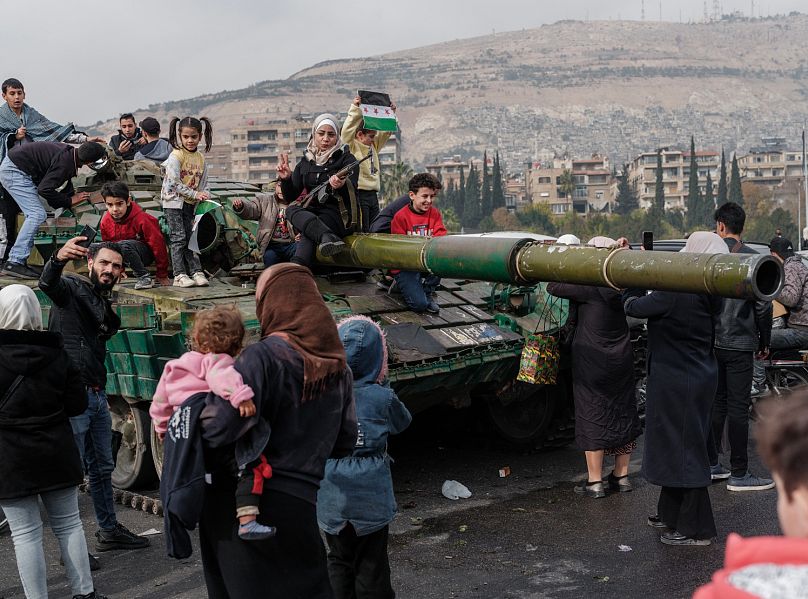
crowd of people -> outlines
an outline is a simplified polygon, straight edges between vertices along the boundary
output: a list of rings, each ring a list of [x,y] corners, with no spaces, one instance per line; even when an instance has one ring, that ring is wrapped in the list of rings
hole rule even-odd
[[[357,96],[343,125],[329,112],[315,118],[306,152],[294,167],[281,155],[276,189],[232,203],[235,213],[259,221],[257,239],[266,269],[257,281],[255,301],[263,339],[245,348],[240,312],[224,306],[197,313],[191,335],[192,351],[166,365],[150,409],[156,430],[166,441],[162,484],[169,555],[186,558],[191,549],[187,530],[198,524],[205,579],[210,597],[302,597],[394,597],[387,551],[388,529],[396,510],[386,439],[408,427],[412,416],[387,383],[387,351],[383,330],[369,318],[352,317],[335,324],[309,269],[317,251],[328,258],[346,250],[345,235],[365,231],[434,237],[447,234],[435,201],[442,183],[427,172],[411,177],[407,194],[379,209],[379,152],[388,136],[364,127]],[[0,167],[0,247],[5,261],[0,276],[35,278],[52,303],[49,322],[43,324],[38,300],[27,286],[13,284],[0,290],[0,469],[0,502],[12,531],[20,576],[27,598],[48,596],[38,500],[42,500],[59,543],[73,597],[99,599],[89,571],[98,564],[88,550],[78,510],[77,488],[86,472],[97,524],[95,550],[142,549],[150,544],[118,523],[113,505],[111,420],[106,395],[105,343],[121,326],[109,296],[128,265],[139,289],[168,284],[183,288],[209,285],[198,254],[189,247],[196,203],[210,199],[205,154],[212,144],[212,124],[206,118],[173,118],[165,141],[156,120],[124,114],[109,146],[124,159],[151,159],[166,170],[161,195],[169,232],[168,245],[156,220],[139,208],[123,182],[107,182],[101,191],[107,210],[100,224],[103,242],[90,245],[81,235],[65,243],[39,271],[27,264],[36,231],[47,215],[38,197],[64,209],[88,199],[69,184],[79,168],[103,160],[107,153],[100,141],[51,122],[25,104],[23,84],[11,78],[2,84]],[[756,359],[808,340],[808,318],[804,314],[808,271],[787,240],[779,236],[772,241],[772,253],[784,263],[787,281],[779,300],[789,312],[787,328],[772,328],[772,303],[692,294],[551,283],[547,292],[570,301],[572,321],[571,345],[576,444],[585,456],[587,477],[574,491],[593,500],[633,490],[628,468],[640,434],[627,316],[647,319],[649,354],[642,476],[661,489],[655,511],[647,520],[666,545],[709,545],[717,534],[708,487],[719,479],[733,492],[771,489],[776,482],[750,472],[748,454],[749,420]],[[804,435],[808,420],[773,411],[760,433],[763,453],[781,487],[781,514],[786,535],[808,537],[804,505],[808,482],[796,464],[807,457],[777,440]],[[715,210],[716,231],[691,233],[683,251],[710,254],[755,252],[741,240],[746,215],[741,207],[729,202]],[[390,270],[384,286],[397,288],[411,311],[437,314],[437,276]],[[59,477],[12,475],[33,458],[60,461]],[[627,241],[595,236],[587,246],[628,249]],[[72,260],[87,260],[88,278],[63,271]],[[790,552],[804,547],[805,539],[787,543],[765,541]],[[722,584],[733,584],[734,572],[721,574],[706,596]],[[726,428],[730,468],[721,463]],[[614,468],[603,478],[605,456],[614,456]],[[26,216],[18,234],[15,230],[16,207]],[[728,551],[740,551],[734,537]]]

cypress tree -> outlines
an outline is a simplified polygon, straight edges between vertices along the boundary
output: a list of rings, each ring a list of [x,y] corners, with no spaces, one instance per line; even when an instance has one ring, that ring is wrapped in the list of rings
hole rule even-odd
[[[690,165],[689,186],[688,195],[686,201],[686,227],[688,231],[693,230],[699,223],[702,216],[701,212],[698,173],[698,166],[696,158],[695,149],[694,137],[691,135],[691,148]]]
[[[470,167],[469,174],[465,187],[464,210],[463,218],[462,222],[465,227],[476,228],[481,220],[480,207],[480,181],[479,174],[472,163]]]
[[[728,196],[728,200],[736,203],[741,206],[743,206],[744,200],[741,185],[740,174],[737,159],[737,154],[734,154],[731,166],[731,175]]]
[[[502,171],[499,153],[497,151],[495,155],[492,178],[492,202],[494,210],[506,207],[505,195],[505,191],[503,183]]]
[[[709,226],[713,221],[713,215],[716,207],[714,202],[715,202],[713,191],[713,184],[710,171],[708,168],[705,190],[705,194],[702,209],[702,218],[700,224]]]
[[[487,163],[487,152],[484,152],[484,156],[482,168],[482,184],[481,193],[480,212],[481,218],[489,217],[493,211],[491,177],[489,174]]]
[[[618,188],[617,205],[615,212],[622,215],[627,215],[639,207],[639,201],[636,192],[631,185],[628,179],[629,164],[625,164],[621,173],[618,177]]]
[[[665,213],[665,201],[663,177],[662,156],[662,151],[661,149],[657,151],[657,162],[654,205],[652,209],[658,217]]]
[[[728,201],[727,184],[727,170],[724,150],[722,147],[721,159],[721,163],[716,202],[719,207]]]
[[[460,179],[458,188],[456,192],[455,201],[457,216],[461,223],[463,218],[465,205],[465,193],[466,189],[464,165],[460,164]]]

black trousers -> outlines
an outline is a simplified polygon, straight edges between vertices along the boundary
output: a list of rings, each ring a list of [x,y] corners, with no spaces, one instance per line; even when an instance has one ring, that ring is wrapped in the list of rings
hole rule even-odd
[[[733,476],[743,477],[748,469],[748,459],[749,411],[751,400],[751,388],[753,373],[753,352],[729,350],[716,348],[715,353],[719,370],[718,385],[712,411],[712,425],[711,434],[712,440],[708,439],[708,455],[712,465],[717,464],[721,448],[724,429],[726,422],[730,449],[730,465]]]
[[[379,209],[378,192],[371,190],[363,190],[359,189],[356,192],[357,203],[361,212],[361,231],[365,232],[369,231],[370,224],[376,217],[379,213]]]
[[[133,272],[134,276],[138,278],[149,274],[145,267],[154,262],[154,256],[150,247],[145,243],[138,240],[128,239],[117,242],[121,247],[125,264],[129,266]]]
[[[328,547],[328,573],[336,599],[392,599],[396,596],[391,585],[389,560],[387,551],[389,526],[368,535],[358,536],[350,523],[338,535],[325,534]]]
[[[658,516],[668,527],[677,531],[687,537],[698,539],[711,539],[717,535],[709,494],[707,487],[695,488],[684,488],[662,487],[660,493],[658,504]]]
[[[209,599],[333,599],[326,566],[326,554],[317,523],[315,505],[282,492],[266,489],[261,497],[258,521],[263,524],[277,526],[277,535],[269,539],[258,541],[243,541],[237,534],[238,524],[234,517],[236,481],[232,476],[214,479],[214,485],[206,485],[203,510],[199,528],[202,562]]]
[[[316,249],[323,234],[330,232],[340,237],[346,237],[354,228],[347,229],[344,224],[336,200],[330,200],[324,204],[319,204],[315,198],[307,209],[293,203],[286,209],[286,218],[301,235],[296,247],[295,254],[291,261],[309,267],[313,262]]]
[[[14,245],[17,236],[16,225],[17,216],[20,212],[19,207],[6,190],[0,184],[0,261],[7,260],[10,249]]]

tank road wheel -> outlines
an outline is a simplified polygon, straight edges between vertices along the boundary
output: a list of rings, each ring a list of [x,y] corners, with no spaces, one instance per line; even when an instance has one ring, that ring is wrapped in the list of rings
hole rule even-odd
[[[135,404],[130,404],[121,397],[112,395],[109,399],[113,433],[120,440],[115,455],[115,468],[112,474],[112,482],[115,487],[122,489],[140,488],[153,483],[156,477],[151,452],[149,433],[151,427],[148,411]]]
[[[486,402],[490,420],[496,432],[507,441],[522,446],[534,446],[543,439],[553,421],[558,401],[564,397],[565,389],[563,381],[559,380],[558,384],[537,386],[515,381],[504,390]]]
[[[150,428],[151,433],[150,437],[151,443],[151,449],[154,466],[158,479],[162,477],[164,444],[155,430],[152,424]]]

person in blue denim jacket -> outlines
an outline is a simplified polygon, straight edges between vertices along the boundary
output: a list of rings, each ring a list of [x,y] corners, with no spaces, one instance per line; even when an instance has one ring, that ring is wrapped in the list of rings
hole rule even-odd
[[[365,316],[352,316],[339,323],[338,330],[354,380],[354,394],[359,433],[352,456],[327,461],[317,500],[317,514],[319,526],[325,533],[328,550],[328,569],[331,585],[337,599],[371,597],[382,599],[395,597],[390,580],[390,569],[387,550],[389,524],[394,518],[396,510],[387,444],[388,435],[401,433],[411,422],[411,414],[387,383],[387,350],[383,332],[375,322]]]

